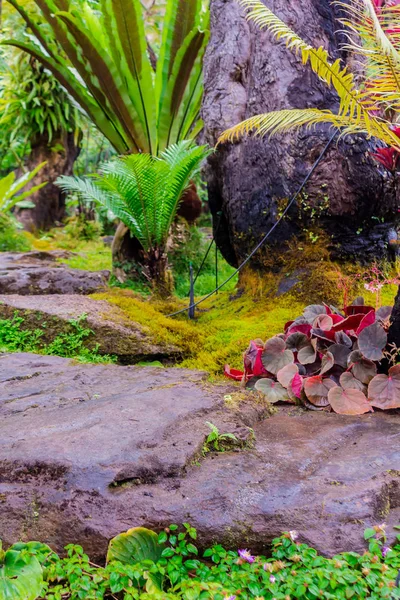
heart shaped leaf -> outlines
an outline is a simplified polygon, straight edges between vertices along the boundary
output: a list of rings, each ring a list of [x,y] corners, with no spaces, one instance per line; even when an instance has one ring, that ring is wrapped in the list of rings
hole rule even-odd
[[[294,353],[290,350],[286,349],[286,343],[282,338],[275,336],[266,342],[262,356],[262,363],[267,371],[275,375],[285,366],[294,362]]]
[[[349,354],[348,361],[348,366],[355,378],[362,382],[363,384],[367,384],[374,378],[377,373],[377,367],[375,363],[363,357],[363,355],[357,350]]]
[[[302,346],[307,345],[308,341],[309,341],[307,336],[303,333],[297,332],[293,333],[292,333],[287,337],[286,342],[286,348],[295,352],[297,352]]]
[[[346,372],[341,375],[340,380],[340,384],[343,389],[357,389],[365,394],[368,388],[362,382],[355,378],[351,372]]]
[[[368,390],[368,397],[372,406],[385,410],[391,409],[400,408],[400,363],[390,369],[388,376],[383,374],[378,375],[369,383]]]
[[[358,342],[359,350],[365,358],[374,361],[380,361],[383,356],[382,350],[387,346],[387,334],[382,326],[379,322],[375,322],[364,329],[359,335]]]
[[[383,306],[376,311],[376,318],[383,322],[387,322],[390,318],[393,310],[393,306]]]
[[[316,344],[317,340],[315,339],[308,341],[299,349],[297,357],[298,361],[303,365],[313,364],[315,362],[317,354]]]
[[[358,415],[373,411],[373,410],[365,395],[359,390],[350,388],[348,389],[343,389],[340,387],[335,387],[330,390],[328,394],[328,400],[334,411],[339,414],[346,415]]]
[[[283,387],[287,389],[290,385],[294,377],[299,374],[297,365],[293,364],[289,364],[281,369],[277,374],[277,380]]]
[[[313,325],[313,329],[320,329],[323,331],[329,331],[332,329],[333,323],[333,319],[328,315],[320,315],[314,320]]]
[[[293,379],[288,389],[289,394],[292,399],[293,395],[295,398],[300,399],[302,395],[303,385],[303,380],[300,374],[296,374]]]
[[[304,385],[304,390],[307,397],[310,402],[315,405],[320,407],[329,406],[328,396],[329,390],[337,386],[330,378],[324,378],[319,375],[317,376],[311,377],[305,380]]]
[[[312,324],[318,316],[322,315],[326,315],[327,313],[326,307],[323,305],[311,305],[307,307],[306,307],[303,313],[303,314],[305,318],[309,324]]]
[[[350,347],[340,344],[332,344],[327,350],[333,355],[335,364],[347,369],[347,363],[348,357],[350,353]]]
[[[269,402],[273,404],[281,401],[286,402],[290,401],[290,399],[287,391],[280,383],[270,379],[264,378],[257,381],[255,388],[256,389],[264,394]]]

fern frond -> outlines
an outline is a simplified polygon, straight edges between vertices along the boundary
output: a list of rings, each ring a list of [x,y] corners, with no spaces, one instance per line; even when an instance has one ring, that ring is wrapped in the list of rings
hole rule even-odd
[[[276,39],[285,41],[287,47],[296,54],[300,54],[304,65],[309,64],[314,72],[330,87],[334,88],[338,95],[340,103],[339,114],[348,116],[356,121],[363,122],[368,134],[371,135],[370,119],[369,112],[375,107],[372,101],[368,96],[363,96],[355,86],[353,75],[346,67],[342,68],[340,60],[331,62],[328,52],[323,47],[315,48],[302,39],[259,0],[238,0],[239,4],[248,9],[247,18],[253,21],[261,27],[269,29]]]
[[[218,140],[218,144],[226,142],[233,142],[237,140],[242,136],[254,132],[255,136],[275,135],[279,133],[286,133],[304,126],[314,126],[322,123],[329,124],[341,130],[342,134],[366,133],[378,137],[390,145],[400,148],[398,138],[393,134],[388,126],[372,118],[367,125],[362,119],[356,120],[347,115],[336,114],[328,110],[312,109],[287,109],[268,113],[252,117],[225,131]]]
[[[346,16],[340,21],[345,28],[349,42],[345,44],[344,48],[361,57],[362,61],[362,68],[366,73],[362,93],[362,98],[368,99],[375,104],[375,108],[379,109],[382,105],[396,110],[400,108],[400,54],[398,50],[400,41],[400,13],[399,6],[394,7],[386,6],[381,10],[378,21],[374,10],[372,19],[371,12],[371,7],[366,8],[366,0],[354,0],[349,4],[345,4],[341,1],[336,3],[342,8]]]
[[[146,252],[156,248],[164,249],[173,219],[183,192],[196,169],[210,151],[205,147],[198,147],[186,141],[170,147],[157,158],[147,154],[138,154],[120,157],[102,166],[100,176],[90,179],[82,179],[74,177],[61,177],[56,182],[66,192],[77,192],[87,200],[100,203],[112,211],[132,232],[140,241]]]

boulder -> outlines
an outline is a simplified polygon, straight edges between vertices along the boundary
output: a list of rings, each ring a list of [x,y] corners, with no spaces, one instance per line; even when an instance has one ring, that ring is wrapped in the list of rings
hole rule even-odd
[[[15,313],[23,317],[22,329],[33,330],[42,328],[41,343],[50,344],[58,334],[69,332],[73,335],[76,331],[69,321],[85,316],[82,326],[91,330],[94,334],[84,339],[84,344],[91,349],[98,345],[99,355],[115,355],[120,363],[130,364],[148,360],[176,360],[182,357],[182,348],[155,340],[149,330],[130,320],[120,308],[103,300],[94,300],[90,298],[76,295],[52,295],[24,296],[18,295],[0,295],[0,318],[11,319]]]
[[[58,259],[69,257],[71,253],[59,251],[51,252],[31,252],[19,254],[15,253],[0,253],[0,294],[7,294],[35,295],[40,294],[90,294],[106,288],[110,272],[106,271],[93,272],[69,268],[64,264],[57,262]]]
[[[270,32],[246,20],[244,10],[236,0],[210,0],[211,37],[204,60],[204,91],[202,111],[205,140],[213,147],[223,131],[250,117],[275,110],[311,108],[338,110],[338,96],[323,83],[284,44],[275,40]],[[369,155],[375,146],[362,135],[354,135],[334,141],[292,209],[270,236],[269,245],[262,248],[251,261],[253,266],[269,268],[275,257],[294,236],[307,237],[310,231],[323,229],[332,258],[368,262],[394,254],[388,243],[399,226],[399,199],[390,178],[377,165]],[[244,260],[276,222],[289,200],[302,184],[334,131],[322,125],[271,137],[244,136],[238,143],[219,145],[217,152],[209,157],[206,172],[210,209],[213,214],[218,246],[230,264],[237,266]],[[334,60],[339,58],[351,68],[357,68],[351,54],[340,50],[343,37],[338,19],[341,15],[337,3],[327,0],[268,0],[267,6],[302,37],[318,47],[324,45]]]
[[[243,547],[265,552],[273,538],[288,530],[297,529],[301,539],[327,554],[350,550],[363,551],[362,528],[386,521],[390,540],[395,535],[392,526],[400,523],[400,416],[399,411],[350,417],[304,411],[301,407],[283,407],[269,419],[267,409],[253,396],[229,409],[224,398],[228,392],[235,401],[231,388],[209,384],[204,373],[189,370],[71,364],[67,359],[22,354],[0,355],[0,536],[7,545],[19,539],[40,539],[59,551],[68,543],[82,544],[94,561],[103,559],[109,539],[120,532],[139,525],[159,530],[172,523],[189,522],[199,530],[199,545],[203,547],[218,541],[232,548]],[[212,422],[223,432],[234,432],[242,448],[202,456],[201,449],[209,430],[205,422]],[[251,448],[252,431],[253,427],[257,443]]]

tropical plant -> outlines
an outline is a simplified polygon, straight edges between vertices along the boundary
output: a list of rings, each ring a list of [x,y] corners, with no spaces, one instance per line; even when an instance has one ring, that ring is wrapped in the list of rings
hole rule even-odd
[[[202,93],[202,59],[208,37],[208,13],[202,9],[202,0],[168,0],[165,11],[163,33],[159,56],[156,57],[146,38],[141,0],[122,0],[118,3],[108,0],[103,0],[93,8],[90,3],[58,0],[35,0],[41,14],[28,11],[18,0],[9,0],[23,18],[37,40],[8,39],[3,42],[26,51],[48,68],[120,154],[131,152],[141,152],[156,155],[173,143],[196,136],[202,125],[198,119]]]
[[[4,552],[0,540],[0,598],[5,600],[9,599],[18,600],[34,600],[39,596],[42,589],[43,581],[43,574],[41,565],[35,555],[29,551],[29,544],[17,544]]]
[[[345,15],[341,20],[347,35],[345,49],[354,53],[364,65],[363,73],[357,73],[357,78],[347,68],[342,66],[340,59],[333,61],[324,47],[315,48],[303,40],[259,0],[238,0],[239,4],[249,10],[247,17],[258,25],[269,29],[277,40],[283,40],[287,47],[300,57],[304,65],[308,64],[321,80],[336,91],[339,99],[339,107],[337,112],[313,108],[280,110],[252,117],[224,132],[220,138],[220,142],[233,141],[243,134],[253,131],[258,135],[283,133],[298,127],[315,125],[319,123],[328,123],[341,130],[343,134],[362,133],[372,136],[392,147],[400,149],[399,139],[392,127],[392,117],[400,108],[400,8],[398,0],[353,0],[349,3],[337,1]]]
[[[36,191],[40,189],[46,185],[46,182],[40,184],[31,188],[27,191],[18,194],[28,183],[32,181],[37,174],[46,163],[44,162],[36,167],[33,171],[26,173],[16,180],[15,172],[11,172],[5,177],[0,180],[0,212],[6,212],[11,210],[15,206],[26,207],[30,207],[31,203],[25,202],[25,199],[32,195]]]
[[[170,286],[168,275],[168,262],[165,249],[170,229],[182,196],[194,172],[209,153],[206,146],[197,147],[189,141],[182,141],[164,150],[158,158],[147,154],[135,154],[115,159],[102,166],[101,175],[85,179],[73,177],[60,177],[57,184],[66,192],[75,192],[81,194],[85,200],[97,202],[113,212],[128,228],[141,244],[144,252],[144,276],[159,287],[159,291],[166,293]]]
[[[339,414],[355,415],[373,411],[374,407],[385,410],[400,407],[400,364],[396,364],[397,353],[393,353],[393,365],[389,370],[389,375],[378,374],[378,364],[384,357],[388,339],[387,334],[392,308],[387,306],[377,309],[365,305],[363,298],[359,297],[342,314],[335,308],[324,305],[312,305],[307,307],[301,316],[285,324],[284,333],[268,340],[265,344],[260,340],[253,340],[244,356],[245,371],[241,373],[226,368],[226,375],[234,379],[259,377],[254,386],[272,403],[280,402],[301,403],[313,410],[332,410]]]
[[[400,598],[399,578],[400,558],[400,535],[395,536],[392,545],[388,545],[385,523],[364,530],[365,552],[361,555],[353,551],[345,552],[330,558],[319,555],[316,550],[299,541],[299,533],[292,530],[273,540],[269,556],[257,555],[246,549],[228,550],[218,543],[205,550],[201,557],[195,542],[198,532],[186,522],[182,529],[173,524],[158,534],[158,544],[163,548],[160,560],[147,553],[140,556],[132,556],[127,562],[114,558],[103,567],[94,564],[80,546],[69,544],[61,558],[46,546],[37,542],[15,545],[22,548],[40,563],[44,580],[40,596],[41,600],[112,598],[163,600],[215,599],[266,600],[294,598],[301,600],[327,599],[346,600],[350,599],[393,600]],[[17,593],[4,597],[11,600],[34,600],[34,588],[29,596]],[[155,581],[161,581],[160,587]]]
[[[8,143],[12,143],[20,136],[26,145],[45,135],[48,143],[56,141],[61,131],[78,132],[80,121],[80,116],[76,107],[72,104],[69,96],[53,76],[36,60],[19,51],[7,56],[7,66],[0,75],[0,124]]]

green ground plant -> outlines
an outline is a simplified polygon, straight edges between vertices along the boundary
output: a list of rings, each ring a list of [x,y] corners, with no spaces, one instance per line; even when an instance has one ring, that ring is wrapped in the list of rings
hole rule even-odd
[[[15,313],[12,319],[0,319],[0,352],[28,352],[39,353],[47,355],[55,355],[74,359],[80,362],[95,363],[105,363],[116,362],[113,357],[99,354],[99,345],[96,345],[90,349],[86,347],[85,342],[94,335],[92,330],[85,326],[87,315],[83,314],[79,318],[70,320],[69,324],[71,331],[67,333],[60,333],[51,342],[47,344],[43,342],[43,338],[46,327],[46,323],[42,323],[41,326],[33,330],[23,328],[24,318]]]
[[[0,212],[0,252],[22,252],[29,251],[31,248],[30,244],[26,236],[20,231],[18,229],[17,225],[11,215],[3,213],[2,215]]]
[[[350,551],[328,558],[319,555],[316,550],[298,541],[298,533],[292,530],[273,540],[271,556],[254,555],[247,549],[227,550],[220,544],[216,544],[201,554],[197,546],[197,531],[186,522],[181,529],[173,525],[158,534],[143,528],[132,529],[110,541],[106,567],[94,565],[80,546],[70,545],[66,547],[66,556],[62,559],[46,545],[36,542],[16,544],[5,553],[0,551],[0,597],[3,587],[13,585],[12,595],[4,596],[13,600],[101,600],[130,599],[165,600],[169,598],[187,600],[248,600],[252,599],[265,600],[363,600],[394,600],[400,597],[400,589],[395,585],[400,565],[400,535],[391,548],[386,543],[385,524],[367,529],[364,535],[368,547],[363,555]],[[27,582],[28,574],[34,575],[31,587]]]
[[[211,430],[206,439],[202,451],[204,455],[213,450],[217,452],[223,451],[227,448],[231,448],[233,445],[237,445],[239,441],[236,436],[232,433],[221,433],[218,428],[214,424],[210,422],[206,422],[206,424]]]

